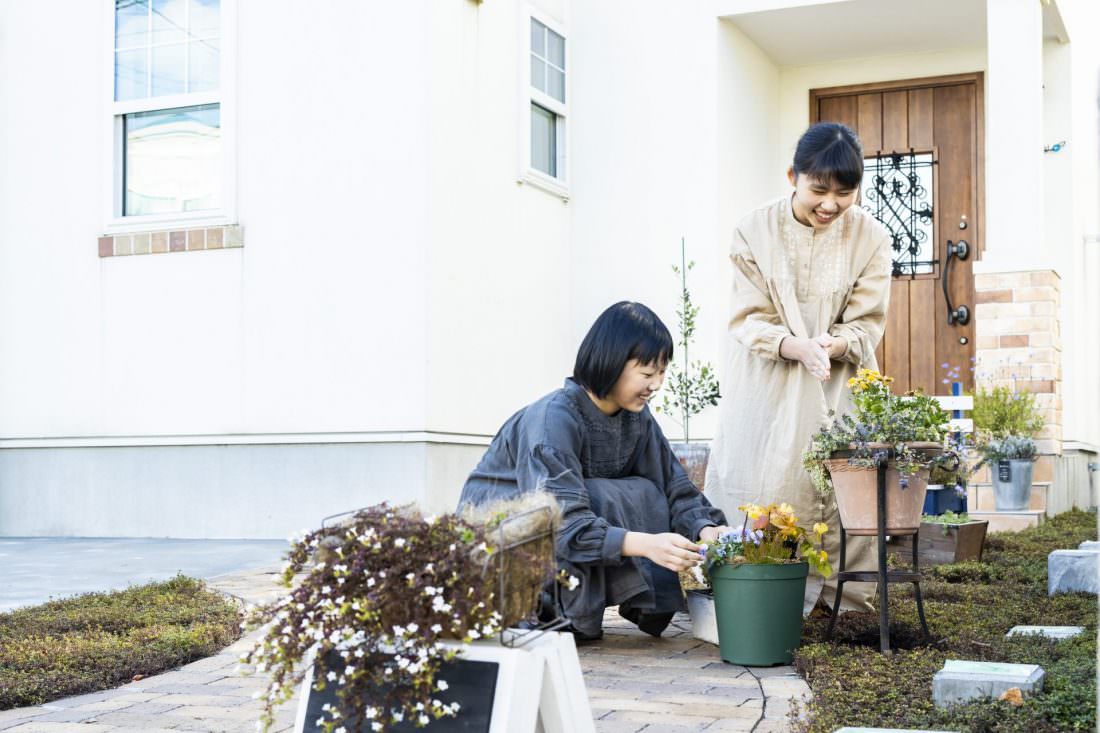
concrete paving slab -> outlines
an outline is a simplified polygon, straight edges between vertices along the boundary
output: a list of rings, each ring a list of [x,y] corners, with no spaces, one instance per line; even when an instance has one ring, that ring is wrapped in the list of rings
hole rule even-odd
[[[289,545],[283,540],[173,540],[169,539],[19,538],[0,538],[0,564],[5,571],[0,577],[0,612],[84,593],[124,589],[132,585],[169,579],[180,573],[194,577],[209,578],[239,571],[279,564]]]

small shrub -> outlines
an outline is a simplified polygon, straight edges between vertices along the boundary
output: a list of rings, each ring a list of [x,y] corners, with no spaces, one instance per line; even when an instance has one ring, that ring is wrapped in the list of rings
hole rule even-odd
[[[956,563],[933,566],[926,571],[929,576],[940,579],[947,583],[988,583],[998,580],[1003,576],[999,568],[987,562],[969,561]]]
[[[1036,407],[1034,394],[1024,392],[1017,392],[1006,387],[994,387],[990,392],[981,387],[974,396],[974,403],[971,415],[975,430],[990,433],[993,437],[1002,438],[1009,435],[1020,435],[1034,438],[1044,427],[1043,417]]]

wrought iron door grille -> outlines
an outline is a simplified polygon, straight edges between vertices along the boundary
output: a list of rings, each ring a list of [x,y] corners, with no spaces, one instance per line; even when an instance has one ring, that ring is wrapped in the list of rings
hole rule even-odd
[[[937,260],[935,256],[933,232],[933,207],[932,198],[934,167],[937,163],[931,153],[916,153],[911,150],[907,153],[881,153],[864,159],[864,174],[861,186],[861,205],[886,227],[892,238],[892,275],[896,277],[933,273]]]

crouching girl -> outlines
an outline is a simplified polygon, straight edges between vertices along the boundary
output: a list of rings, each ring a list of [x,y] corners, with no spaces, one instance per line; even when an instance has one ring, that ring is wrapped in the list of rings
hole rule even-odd
[[[582,640],[600,638],[604,608],[618,604],[621,615],[658,637],[683,604],[677,572],[700,563],[699,542],[709,542],[728,529],[723,513],[712,506],[687,477],[646,404],[661,387],[667,364],[673,356],[673,340],[661,320],[645,305],[623,301],[601,313],[581,344],[571,378],[561,387],[519,411],[504,424],[464,486],[459,507],[509,498],[540,488],[554,493],[564,513],[557,543],[557,565],[581,580],[575,590],[562,590],[562,610],[577,637]]]

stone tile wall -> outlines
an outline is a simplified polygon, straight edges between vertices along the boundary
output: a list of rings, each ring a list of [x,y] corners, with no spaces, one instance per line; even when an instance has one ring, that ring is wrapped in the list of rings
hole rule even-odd
[[[1061,455],[1063,397],[1062,352],[1060,328],[1060,278],[1052,269],[1001,273],[983,273],[975,276],[976,304],[976,376],[978,385],[988,388],[1002,386],[1033,393],[1047,423],[1038,437],[1040,453]]]
[[[185,251],[239,248],[244,245],[241,226],[219,226],[167,231],[161,231],[101,236],[98,240],[98,257],[106,257],[151,254]]]

